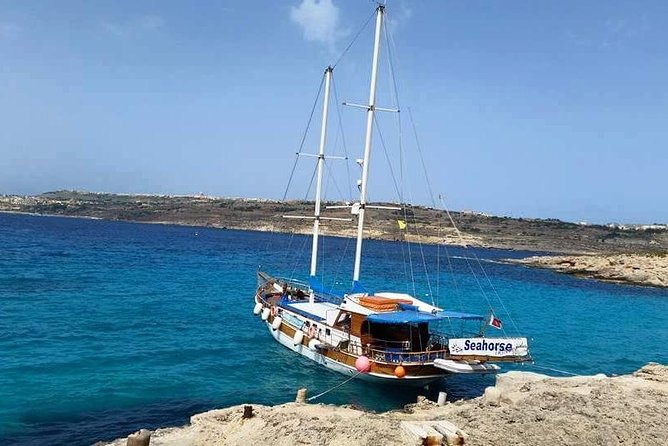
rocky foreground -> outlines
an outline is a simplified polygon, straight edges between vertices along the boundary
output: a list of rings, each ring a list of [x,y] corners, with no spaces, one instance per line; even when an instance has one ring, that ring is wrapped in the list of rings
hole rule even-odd
[[[668,445],[668,424],[665,419],[668,402],[668,366],[651,363],[631,375],[608,377],[603,375],[557,378],[526,372],[509,372],[498,376],[496,385],[487,389],[484,396],[471,400],[454,402],[439,406],[427,400],[407,406],[403,410],[377,414],[365,412],[349,407],[292,403],[272,407],[254,406],[254,417],[242,420],[243,405],[194,415],[189,426],[159,429],[152,436],[150,445],[342,445],[400,445],[423,444],[413,426],[425,425],[427,421],[441,424],[443,419],[459,428],[459,435],[449,439],[443,438],[441,444],[461,444],[461,437],[469,445]],[[126,445],[126,439],[119,439],[109,444],[115,446]]]
[[[662,253],[646,254],[594,255],[568,256],[536,256],[515,260],[508,260],[511,262],[531,266],[547,268],[566,273],[603,280],[641,285],[646,285],[660,287],[668,287],[668,252]]]

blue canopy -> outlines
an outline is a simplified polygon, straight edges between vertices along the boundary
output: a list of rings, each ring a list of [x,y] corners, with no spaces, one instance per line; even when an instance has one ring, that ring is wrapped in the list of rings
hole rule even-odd
[[[315,277],[311,276],[309,279],[309,286],[314,292],[338,297],[342,298],[344,294],[341,292],[332,288],[327,288]]]
[[[367,317],[368,321],[375,323],[386,324],[401,324],[431,322],[446,319],[479,320],[480,321],[484,320],[483,316],[473,314],[450,311],[442,311],[435,313],[431,313],[419,311],[398,311],[394,312],[389,312],[372,314]]]

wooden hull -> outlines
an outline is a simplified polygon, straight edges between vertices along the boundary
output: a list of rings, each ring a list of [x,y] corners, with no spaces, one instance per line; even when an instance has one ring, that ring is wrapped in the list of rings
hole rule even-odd
[[[295,330],[283,323],[279,329],[273,329],[269,319],[265,323],[272,337],[283,346],[331,370],[369,382],[406,386],[423,386],[440,379],[448,373],[429,364],[421,365],[404,365],[406,376],[398,379],[394,374],[395,364],[381,364],[372,362],[371,371],[368,373],[358,374],[354,364],[357,356],[338,351],[311,349],[308,345],[308,340],[295,346],[293,339]]]

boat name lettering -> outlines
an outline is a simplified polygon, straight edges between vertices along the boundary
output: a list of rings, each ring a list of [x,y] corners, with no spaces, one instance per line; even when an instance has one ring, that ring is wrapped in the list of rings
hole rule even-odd
[[[495,357],[514,356],[522,357],[528,355],[528,346],[526,338],[509,338],[491,339],[479,337],[475,338],[456,339],[454,338],[449,339],[448,344],[450,354],[454,355],[491,356]]]
[[[489,350],[502,352],[506,351],[510,351],[512,348],[512,343],[498,342],[488,342],[484,340],[476,342],[470,340],[466,340],[464,344],[466,350],[470,350],[485,351]]]

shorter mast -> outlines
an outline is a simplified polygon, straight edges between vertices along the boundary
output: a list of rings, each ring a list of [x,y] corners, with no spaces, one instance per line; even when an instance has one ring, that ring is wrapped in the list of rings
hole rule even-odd
[[[373,129],[375,109],[376,91],[380,46],[381,32],[383,23],[384,5],[379,5],[377,11],[373,56],[370,88],[369,101],[367,108],[367,119],[365,143],[364,156],[362,167],[362,175],[360,193],[360,200],[355,258],[353,278],[353,291],[359,280],[362,249],[365,209],[367,200],[367,188]]]
[[[320,138],[319,150],[317,164],[317,175],[313,233],[311,261],[310,274],[311,278],[316,276],[320,219],[321,211],[322,180],[325,157],[324,153],[326,142],[330,92],[330,88],[333,69],[330,65],[325,69],[325,91],[323,105],[323,109]],[[310,302],[314,303],[314,294],[312,290],[310,294]]]

